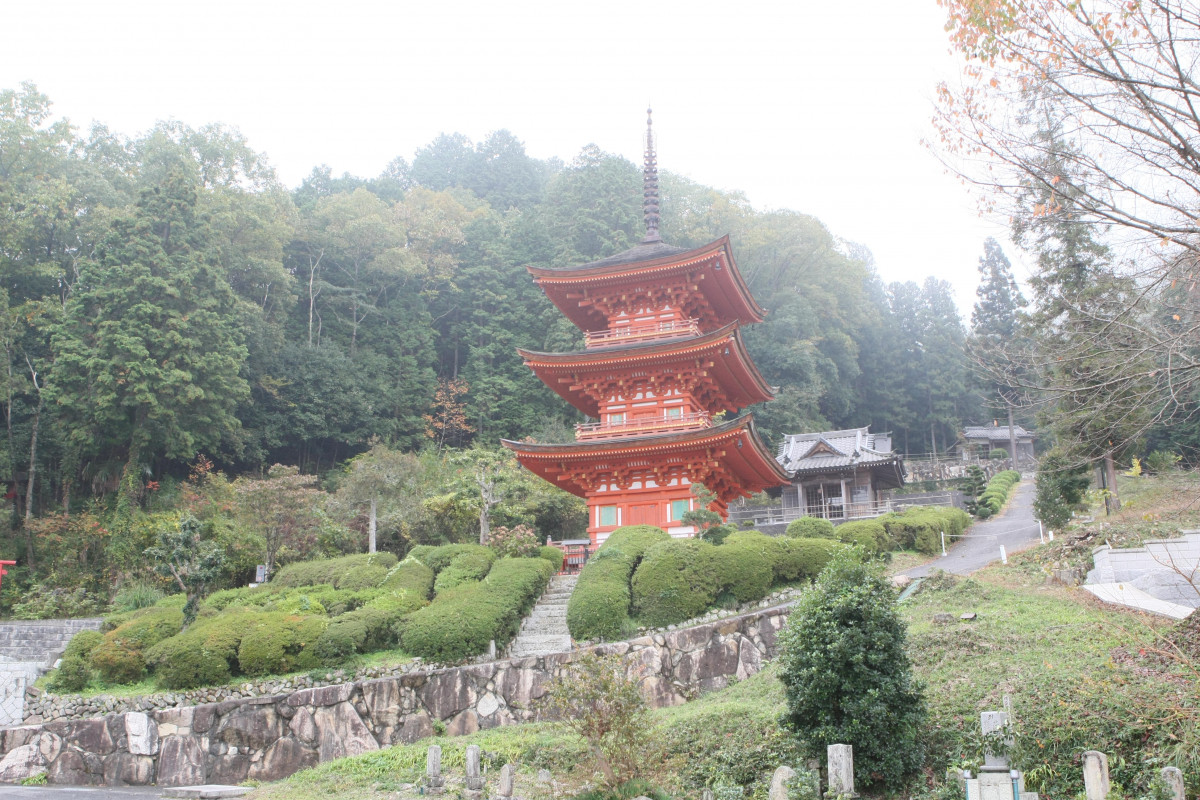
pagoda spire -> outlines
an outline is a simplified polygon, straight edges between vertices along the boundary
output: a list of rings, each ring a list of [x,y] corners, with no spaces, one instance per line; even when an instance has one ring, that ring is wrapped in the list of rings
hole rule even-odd
[[[642,242],[644,244],[662,241],[659,231],[659,187],[656,154],[655,139],[652,127],[652,108],[647,108],[647,129],[645,137],[645,147],[643,177],[644,183],[644,195],[643,210],[646,229],[646,234]]]

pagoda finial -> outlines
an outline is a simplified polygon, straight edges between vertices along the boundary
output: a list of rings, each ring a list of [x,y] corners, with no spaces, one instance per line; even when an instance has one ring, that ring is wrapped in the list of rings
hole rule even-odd
[[[644,180],[644,199],[643,206],[646,235],[641,243],[650,243],[662,241],[659,232],[659,187],[656,154],[655,139],[652,127],[652,108],[647,108],[647,129],[645,137],[645,148],[643,176]]]

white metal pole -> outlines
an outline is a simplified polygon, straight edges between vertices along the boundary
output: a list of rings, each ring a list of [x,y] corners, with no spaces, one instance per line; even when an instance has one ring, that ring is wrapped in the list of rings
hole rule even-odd
[[[942,557],[948,556],[947,555],[945,539],[945,534],[943,530],[941,533]]]
[[[1046,540],[1045,539],[1042,522],[1040,521],[1038,522],[1039,528],[1039,539],[1042,544],[1044,544]]]
[[[1000,555],[1002,564],[1008,565],[1008,560],[1006,552],[1004,545],[1000,545]]]

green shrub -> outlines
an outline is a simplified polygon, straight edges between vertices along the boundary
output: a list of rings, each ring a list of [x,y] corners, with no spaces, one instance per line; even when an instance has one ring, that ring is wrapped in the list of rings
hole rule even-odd
[[[83,630],[73,636],[65,649],[60,666],[51,678],[51,688],[63,692],[80,692],[90,683],[93,674],[90,662],[90,653],[104,641],[104,635],[97,631]]]
[[[258,676],[283,673],[314,668],[321,664],[316,652],[316,643],[328,623],[323,617],[290,615],[277,612],[264,612],[243,631],[237,654],[239,668],[242,673],[249,676]]]
[[[163,592],[156,587],[142,582],[125,585],[117,591],[111,603],[112,610],[116,612],[129,612],[153,606],[163,599]]]
[[[219,615],[200,618],[184,632],[159,643],[147,651],[146,660],[153,668],[158,683],[168,690],[179,690],[227,683],[237,670],[237,652],[244,634],[254,629],[259,619],[258,612],[239,609]]]
[[[357,609],[333,618],[318,639],[316,646],[317,657],[327,664],[336,664],[357,653],[367,653],[394,647],[398,639],[396,624],[406,615],[428,604],[428,595],[433,583],[433,573],[429,568],[415,560],[406,560],[393,569],[385,584],[384,592]]]
[[[496,553],[488,548],[480,548],[462,552],[455,556],[445,568],[437,572],[436,579],[434,585],[435,595],[465,583],[479,581],[487,575],[496,559]]]
[[[434,574],[432,570],[416,559],[409,558],[399,563],[389,571],[384,581],[380,585],[381,589],[394,594],[404,594],[413,598],[414,605],[413,610],[428,602],[433,590],[434,580]]]
[[[544,590],[554,570],[547,560],[539,558],[508,558],[499,560],[482,581],[463,584],[438,595],[433,603],[408,615],[397,626],[404,651],[420,657],[443,663],[460,661],[486,652],[491,640],[503,647],[516,633],[521,619]]]
[[[791,538],[819,538],[836,539],[834,524],[828,520],[815,517],[801,517],[788,524],[785,535]]]
[[[666,532],[654,526],[640,525],[622,527],[613,531],[599,549],[588,561],[580,575],[568,603],[567,618],[568,627],[573,637],[580,640],[615,640],[632,629],[630,580],[647,549],[670,538]]]
[[[779,552],[773,566],[776,583],[782,583],[815,579],[832,559],[838,553],[846,549],[843,543],[829,539],[819,538],[815,539],[785,538],[778,541]]]
[[[868,553],[874,555],[889,551],[894,547],[883,523],[876,519],[869,519],[846,522],[836,527],[835,531],[840,541],[860,546]]]
[[[21,596],[21,600],[13,605],[11,613],[14,619],[25,620],[68,618],[91,616],[104,608],[104,598],[81,587],[72,588],[35,584]]]
[[[112,684],[132,683],[141,680],[146,670],[146,664],[142,651],[118,641],[103,641],[90,654],[89,660],[91,667],[97,671],[105,682]]]
[[[454,560],[463,554],[478,553],[484,557],[494,559],[495,553],[486,546],[475,544],[450,544],[424,550],[420,547],[414,548],[409,557],[415,558],[430,568],[437,575],[452,564]]]
[[[708,609],[720,592],[721,578],[718,547],[696,539],[681,539],[662,542],[648,549],[633,575],[631,583],[633,613],[643,624],[653,627],[660,627],[688,620]]]
[[[740,543],[723,544],[718,549],[717,563],[719,567],[720,584],[719,593],[726,593],[739,603],[746,603],[761,599],[768,594],[774,578],[773,561],[768,550],[752,542]]]
[[[1007,449],[1001,448],[996,448],[989,451],[987,455],[988,459],[995,460],[1007,459],[1009,456]]]
[[[900,785],[903,778],[921,767],[924,759],[922,740],[926,715],[921,685],[914,680],[905,647],[906,629],[896,610],[896,593],[877,566],[855,562],[851,554],[838,556],[823,572],[812,589],[801,597],[781,636],[780,677],[786,689],[787,707],[785,722],[797,732],[810,757],[819,757],[831,741],[853,745],[856,778],[864,785]]]
[[[104,639],[91,650],[89,659],[93,668],[99,672],[107,683],[130,683],[141,679],[145,672],[146,665],[143,655],[144,651],[161,641],[179,633],[183,624],[182,609],[161,604],[124,615],[121,623],[104,635]]]
[[[379,552],[371,554],[358,554],[337,558],[293,563],[283,567],[272,577],[269,586],[273,589],[329,584],[335,587],[353,590],[377,586],[388,569],[395,565],[398,559],[392,553]]]
[[[564,551],[556,547],[545,545],[538,548],[536,556],[548,560],[554,567],[556,572],[560,571],[563,567],[564,555]]]
[[[891,540],[903,549],[915,549],[923,553],[931,554],[941,551],[941,532],[946,533],[948,537],[961,535],[970,522],[970,516],[960,509],[944,507],[919,506],[883,515],[877,519],[884,524]]]

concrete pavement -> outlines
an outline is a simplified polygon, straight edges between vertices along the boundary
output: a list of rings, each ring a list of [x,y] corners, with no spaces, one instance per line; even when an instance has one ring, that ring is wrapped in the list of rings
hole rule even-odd
[[[948,541],[948,554],[922,566],[911,568],[901,574],[914,578],[924,577],[937,570],[959,575],[969,574],[1000,559],[1000,545],[1010,554],[1039,543],[1039,526],[1033,515],[1034,485],[1033,480],[1022,480],[1010,502],[1001,514],[992,518],[974,523],[960,539],[951,546]]]

